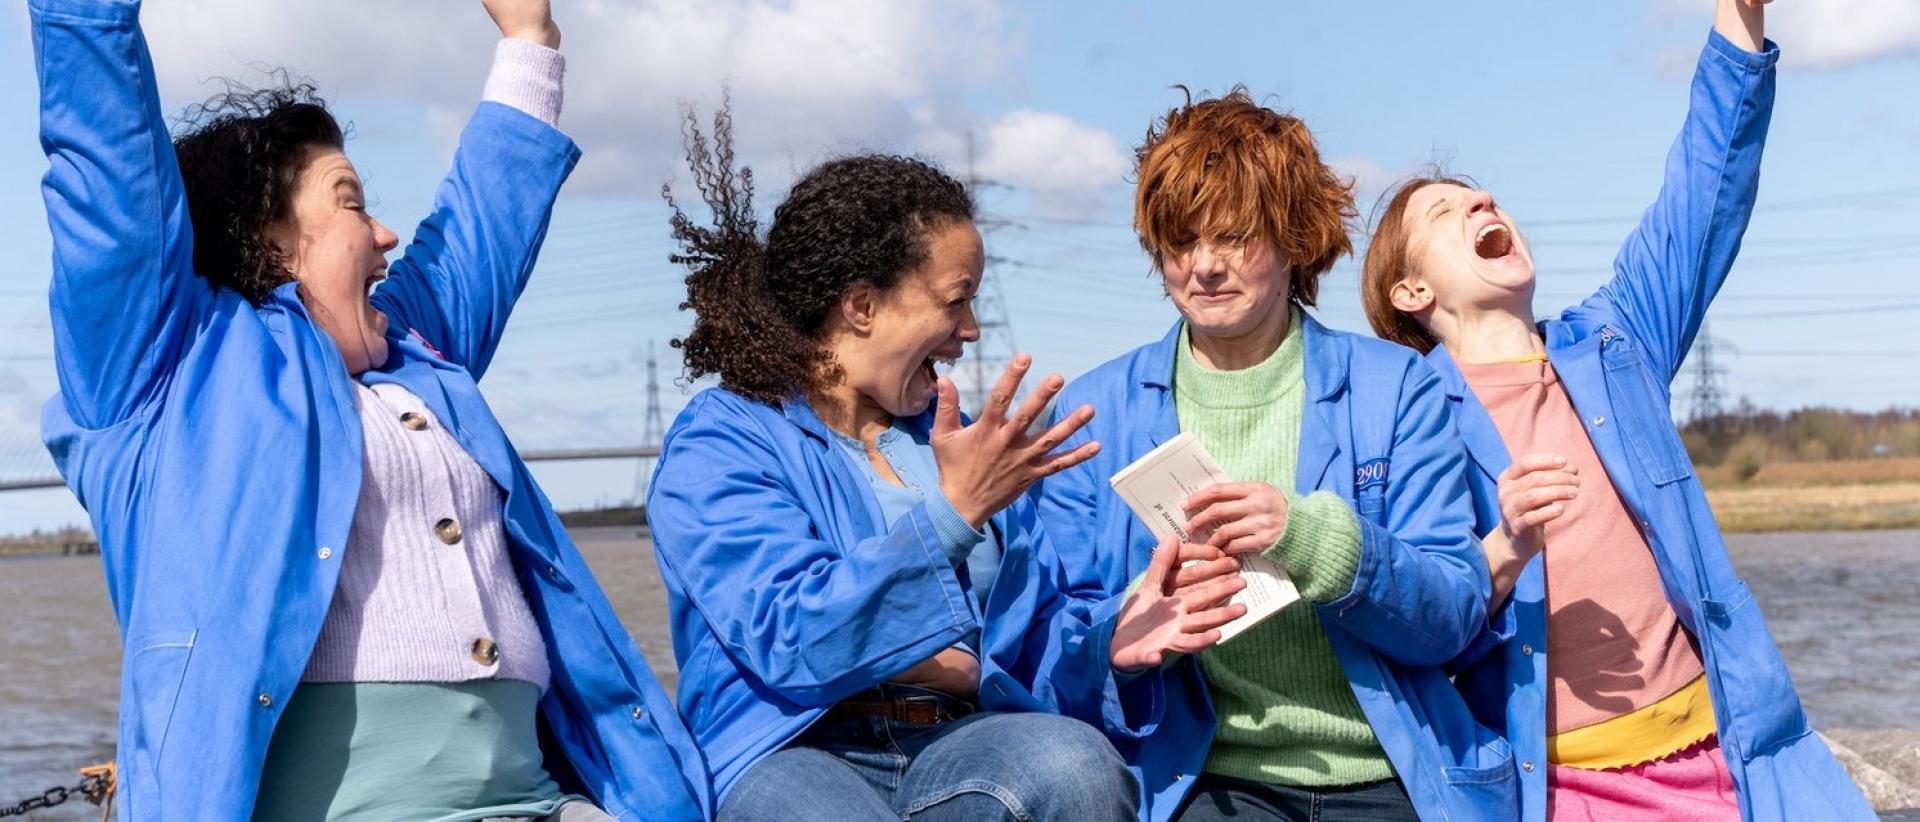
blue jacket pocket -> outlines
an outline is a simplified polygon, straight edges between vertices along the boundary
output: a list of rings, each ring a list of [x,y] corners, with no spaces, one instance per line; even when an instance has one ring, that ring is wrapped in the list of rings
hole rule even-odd
[[[128,644],[126,685],[131,691],[122,702],[133,707],[138,714],[134,725],[138,738],[130,741],[135,751],[144,753],[151,761],[158,761],[161,757],[172,717],[197,636],[197,630],[149,632],[139,635]]]
[[[1741,582],[1722,599],[1702,599],[1701,612],[1711,631],[1712,665],[1717,673],[1717,681],[1710,682],[1720,721],[1731,726],[1722,728],[1723,743],[1747,762],[1808,732],[1809,726],[1784,662],[1746,583]]]
[[[1483,741],[1477,746],[1471,763],[1444,768],[1443,775],[1449,790],[1446,802],[1450,812],[1458,819],[1516,819],[1519,812],[1517,776],[1511,747],[1505,738],[1483,734]]]
[[[1609,398],[1619,425],[1627,426],[1621,433],[1634,454],[1636,466],[1656,485],[1664,486],[1692,476],[1691,460],[1671,423],[1670,404],[1645,363],[1625,340],[1609,345],[1604,351],[1604,360],[1608,375]]]
[[[1362,518],[1381,527],[1386,527],[1384,511],[1385,503],[1385,489],[1383,485],[1370,485],[1356,490],[1354,506],[1357,514]]]

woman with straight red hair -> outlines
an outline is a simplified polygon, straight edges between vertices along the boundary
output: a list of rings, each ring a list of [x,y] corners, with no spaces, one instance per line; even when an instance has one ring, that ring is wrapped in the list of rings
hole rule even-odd
[[[1531,308],[1536,273],[1528,244],[1490,194],[1453,179],[1427,176],[1401,186],[1385,207],[1366,257],[1363,288],[1369,319],[1380,336],[1430,353],[1471,456],[1477,534],[1485,534],[1494,588],[1490,629],[1456,665],[1459,685],[1482,720],[1505,731],[1519,760],[1524,819],[1872,820],[1867,804],[1811,728],[1753,597],[1735,571],[1671,419],[1668,386],[1733,262],[1754,204],[1762,151],[1772,109],[1777,48],[1763,39],[1760,1],[1723,0],[1694,77],[1689,115],[1667,161],[1665,184],[1615,260],[1615,277],[1591,297],[1555,318],[1537,322]]]
[[[1479,726],[1441,668],[1483,630],[1488,581],[1484,556],[1472,536],[1464,450],[1454,432],[1438,378],[1412,351],[1325,327],[1309,316],[1320,279],[1349,248],[1348,226],[1355,214],[1349,186],[1322,161],[1306,124],[1235,89],[1226,96],[1182,105],[1156,124],[1139,150],[1135,227],[1178,317],[1163,337],[1099,367],[1065,387],[1058,408],[1095,407],[1099,412],[1068,444],[1098,441],[1103,448],[1086,463],[1044,479],[1041,515],[1073,589],[1125,590],[1148,570],[1156,538],[1107,484],[1115,473],[1177,435],[1197,437],[1233,481],[1204,488],[1185,501],[1193,538],[1235,557],[1263,555],[1284,567],[1303,598],[1222,644],[1139,674],[1164,678],[1166,711],[1151,734],[1114,742],[1142,776],[1151,820],[1340,820],[1503,819],[1517,812],[1513,764],[1504,740]]]

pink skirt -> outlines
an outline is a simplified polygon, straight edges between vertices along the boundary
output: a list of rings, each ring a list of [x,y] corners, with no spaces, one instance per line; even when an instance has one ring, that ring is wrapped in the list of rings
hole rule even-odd
[[[1548,821],[1553,822],[1613,822],[1617,820],[1681,822],[1740,821],[1740,816],[1735,786],[1716,737],[1710,737],[1660,760],[1624,768],[1589,770],[1550,765],[1548,775]]]

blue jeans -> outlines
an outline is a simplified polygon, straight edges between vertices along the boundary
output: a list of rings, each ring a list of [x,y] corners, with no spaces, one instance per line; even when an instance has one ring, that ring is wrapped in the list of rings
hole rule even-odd
[[[946,724],[918,725],[873,717],[816,724],[793,743],[752,765],[733,785],[719,808],[719,822],[862,822],[870,820],[925,822],[988,822],[995,820],[1079,822],[1131,822],[1138,818],[1138,787],[1127,766],[1100,732],[1079,720],[1039,713],[976,713]]]
[[[1176,822],[1417,822],[1418,814],[1400,783],[1394,779],[1349,786],[1306,788],[1250,781],[1203,773],[1175,818]]]

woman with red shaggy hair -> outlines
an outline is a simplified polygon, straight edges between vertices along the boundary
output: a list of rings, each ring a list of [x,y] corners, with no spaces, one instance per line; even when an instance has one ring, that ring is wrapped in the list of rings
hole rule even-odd
[[[1186,501],[1190,534],[1231,555],[1262,554],[1283,566],[1304,598],[1222,644],[1142,674],[1165,678],[1166,712],[1151,734],[1114,743],[1141,775],[1148,819],[1502,819],[1517,811],[1513,764],[1505,742],[1478,725],[1440,667],[1483,631],[1489,581],[1484,555],[1472,536],[1464,450],[1451,424],[1439,378],[1411,350],[1326,328],[1309,316],[1320,278],[1350,249],[1351,189],[1322,161],[1304,122],[1258,104],[1240,87],[1224,97],[1183,104],[1152,127],[1138,153],[1135,229],[1179,316],[1164,337],[1095,369],[1059,394],[1060,409],[1094,405],[1099,414],[1069,442],[1099,441],[1104,448],[1087,463],[1047,478],[1041,487],[1043,520],[1073,584],[1121,592],[1148,569],[1156,539],[1108,486],[1108,477],[1178,434],[1196,436],[1234,481],[1202,489]]]
[[[1363,289],[1369,318],[1379,335],[1430,353],[1471,454],[1476,533],[1485,534],[1495,592],[1490,629],[1458,663],[1459,685],[1482,720],[1505,731],[1520,761],[1524,819],[1871,820],[1874,815],[1806,720],[1785,665],[1745,584],[1738,577],[1670,417],[1669,385],[1734,259],[1754,204],[1773,99],[1777,48],[1763,39],[1760,2],[1720,0],[1717,20],[1695,71],[1688,116],[1668,158],[1663,188],[1615,259],[1613,280],[1556,319],[1536,321],[1531,307],[1536,276],[1528,244],[1490,194],[1444,176],[1414,179],[1392,194],[1366,255]]]

